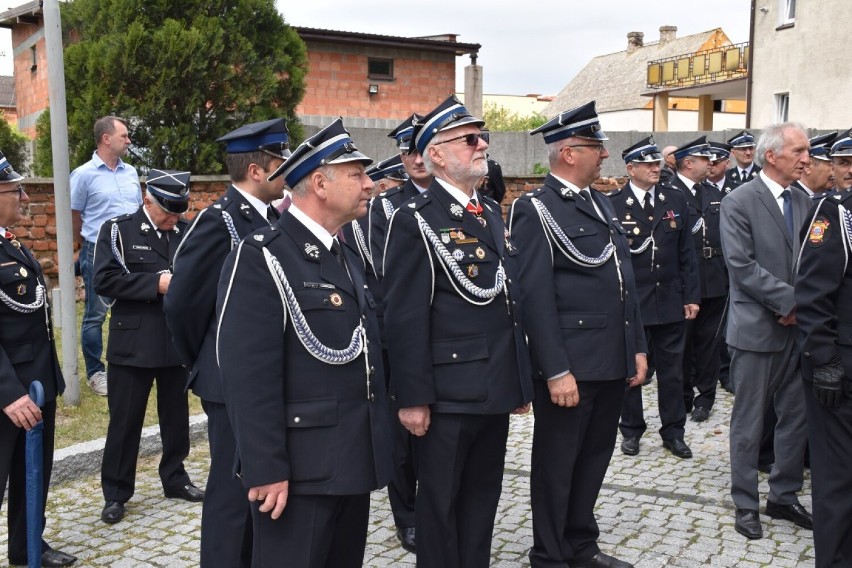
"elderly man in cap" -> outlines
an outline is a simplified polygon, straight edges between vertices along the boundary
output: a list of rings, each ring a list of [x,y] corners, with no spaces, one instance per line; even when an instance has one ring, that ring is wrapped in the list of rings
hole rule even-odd
[[[811,514],[798,503],[797,493],[803,487],[803,467],[806,436],[806,421],[796,356],[797,318],[793,284],[800,244],[800,229],[805,223],[812,201],[803,193],[788,187],[800,177],[809,160],[807,135],[799,125],[792,123],[773,124],[762,131],[757,147],[757,160],[764,162],[761,172],[722,200],[720,228],[724,256],[729,273],[730,297],[726,337],[732,353],[730,372],[736,394],[730,423],[731,494],[735,507],[735,530],[750,539],[760,539],[763,533],[758,511],[759,499],[757,467],[765,411],[773,406],[778,419],[775,431],[775,462],[770,474],[766,514],[774,518],[787,519],[804,528],[812,528]]]
[[[836,141],[832,143],[829,155],[831,160],[836,193],[852,191],[852,152],[849,151],[850,139],[852,136],[852,128],[837,137]]]
[[[535,390],[535,420],[532,451],[531,500],[534,545],[529,555],[533,568],[556,567],[626,568],[632,565],[601,552],[597,542],[599,531],[593,510],[612,455],[626,382],[634,387],[644,381],[647,369],[646,346],[627,240],[608,199],[588,187],[599,175],[602,161],[609,156],[593,102],[562,113],[531,133],[542,133],[548,148],[550,171],[543,186],[515,200],[510,215],[512,253],[519,258],[525,317],[524,327],[531,349]]]
[[[838,187],[838,192],[820,201],[809,215],[810,222],[805,231],[795,286],[795,294],[802,355],[801,359],[809,442],[812,483],[814,537],[817,568],[852,566],[852,494],[848,491],[852,478],[852,343],[849,339],[852,328],[852,269],[849,262],[851,244],[848,231],[842,229],[852,218],[852,194],[847,190],[852,184],[850,177]],[[833,144],[819,146],[821,155],[827,149],[833,160],[843,159],[852,165],[852,139],[848,130]]]
[[[225,407],[215,348],[216,327],[215,308],[217,281],[226,256],[249,233],[275,222],[278,214],[268,204],[283,196],[284,188],[283,179],[269,181],[268,177],[289,156],[287,128],[284,119],[272,119],[242,126],[220,138],[226,145],[226,160],[231,182],[224,195],[196,216],[175,256],[172,281],[164,301],[166,319],[181,361],[190,367],[188,385],[199,396],[208,419],[208,436],[211,458],[201,521],[201,568],[228,566],[249,566],[251,549],[251,520],[241,483],[233,474],[236,447]]]
[[[43,420],[42,519],[45,512],[53,462],[56,399],[64,390],[65,385],[56,354],[46,287],[40,264],[11,230],[24,216],[29,197],[20,183],[23,179],[0,152],[0,405],[4,414],[0,422],[0,501],[8,486],[8,558],[11,565],[28,565],[26,503],[25,432]],[[35,559],[35,565],[48,567],[69,566],[77,560],[75,556],[53,549],[42,540],[40,563]],[[40,409],[29,397],[29,387],[34,380],[40,381],[44,389],[45,405]]]
[[[125,504],[134,493],[136,464],[148,397],[155,379],[157,384],[157,406],[163,450],[158,473],[166,496],[201,502],[205,493],[192,484],[183,463],[190,450],[187,396],[185,392],[187,369],[181,365],[165,321],[162,300],[169,288],[172,263],[175,253],[188,225],[181,217],[189,205],[189,172],[151,169],[149,173],[142,207],[134,213],[111,219],[102,225],[97,241],[94,282],[97,293],[113,299],[107,353],[108,399],[110,418],[102,462],[101,475],[105,505],[101,514],[102,521],[111,524],[119,522],[125,515]]]
[[[418,476],[416,511],[417,565],[422,568],[484,567],[489,565],[491,537],[500,494],[510,413],[527,411],[532,397],[529,359],[521,325],[516,249],[509,243],[498,203],[478,195],[473,188],[486,171],[487,135],[482,132],[483,121],[472,116],[453,95],[416,123],[412,140],[434,180],[425,192],[401,205],[390,222],[384,260],[385,326],[391,369],[391,396],[399,410],[399,420],[413,434]]]
[[[227,408],[236,437],[244,499],[251,503],[254,532],[253,567],[354,568],[362,566],[368,526],[370,492],[387,484],[391,467],[389,419],[381,357],[374,302],[365,286],[365,275],[354,254],[336,239],[342,225],[365,215],[373,184],[364,169],[372,161],[357,150],[339,119],[297,147],[290,158],[270,176],[270,181],[283,177],[292,191],[292,203],[276,225],[252,233],[228,256],[219,281],[217,347]]]
[[[691,229],[687,225],[689,214],[685,196],[679,190],[659,184],[661,155],[652,138],[648,137],[621,152],[630,180],[621,191],[610,198],[620,223],[627,232],[638,297],[650,358],[657,371],[659,412],[661,421],[660,434],[664,447],[678,458],[692,458],[692,451],[684,441],[685,425],[685,409],[683,403],[683,354],[687,321],[695,319],[699,311],[700,289]],[[626,392],[622,408],[620,428],[623,438],[620,450],[627,455],[639,454],[639,441],[647,427],[643,414],[641,388],[631,388]],[[707,163],[707,145],[701,140],[697,140],[673,152],[677,161],[693,155]]]
[[[804,192],[814,200],[819,200],[831,192],[835,185],[834,170],[830,154],[832,146],[838,135],[837,130],[829,133],[814,137],[809,140],[810,144],[809,155],[811,159],[809,164],[805,169],[800,180],[794,182],[791,186]]]
[[[687,321],[683,362],[683,397],[686,412],[692,412],[691,419],[696,422],[706,421],[714,404],[721,363],[720,354],[719,329],[727,300],[728,278],[722,253],[719,230],[720,206],[723,194],[717,186],[704,180],[709,171],[715,167],[718,176],[725,179],[723,163],[728,160],[725,148],[715,147],[702,136],[674,153],[681,156],[676,162],[677,174],[670,179],[670,186],[680,190],[688,205],[687,229],[692,235],[700,285],[700,310],[696,318]],[[684,149],[689,149],[690,153],[683,155]]]
[[[723,196],[728,194],[733,188],[727,184],[727,172],[730,162],[731,147],[728,143],[708,141],[713,154],[708,167],[705,181],[715,187],[722,192]]]
[[[762,168],[754,162],[755,150],[755,136],[744,130],[730,138],[727,142],[731,147],[731,153],[734,157],[735,162],[732,168],[727,171],[727,186],[735,189],[744,183],[753,179]]]

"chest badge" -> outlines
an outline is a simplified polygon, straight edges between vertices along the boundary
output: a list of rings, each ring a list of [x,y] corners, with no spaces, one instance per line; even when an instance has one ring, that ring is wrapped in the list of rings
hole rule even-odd
[[[20,296],[26,295],[27,289],[26,285],[22,283],[18,285],[17,290],[17,294]]]
[[[333,307],[339,307],[343,305],[343,300],[341,296],[336,291],[329,296],[329,301]]]
[[[19,270],[19,273],[21,277],[26,278],[28,275],[29,274],[25,267],[21,266]]]
[[[479,269],[477,265],[473,264],[469,264],[467,267],[467,273],[468,277],[472,279],[477,277],[479,273]]]
[[[480,247],[477,247],[474,252],[475,256],[480,260],[484,259],[486,255],[484,249]]]
[[[460,262],[464,260],[465,256],[464,252],[462,250],[457,248],[453,250],[452,255],[454,259],[458,262]]]

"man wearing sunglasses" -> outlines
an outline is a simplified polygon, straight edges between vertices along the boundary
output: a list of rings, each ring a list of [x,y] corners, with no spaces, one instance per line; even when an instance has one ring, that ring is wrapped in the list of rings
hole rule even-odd
[[[106,220],[135,212],[142,204],[141,188],[137,172],[134,167],[122,161],[122,157],[127,155],[131,143],[126,120],[113,116],[107,116],[96,120],[94,127],[94,136],[97,147],[90,161],[75,169],[70,176],[70,188],[73,232],[75,240],[81,245],[78,258],[86,292],[81,334],[81,342],[88,384],[97,395],[107,396],[107,382],[104,364],[101,360],[103,350],[102,339],[102,327],[106,316],[108,300],[98,297],[94,289],[94,275],[93,260],[97,237],[101,226]]]
[[[97,293],[113,299],[107,353],[108,398],[110,417],[101,469],[102,485],[105,503],[101,516],[102,522],[115,524],[124,517],[126,503],[134,493],[136,462],[148,398],[155,379],[157,384],[157,406],[163,450],[158,473],[166,496],[191,501],[203,501],[204,492],[192,485],[183,463],[190,450],[187,396],[185,390],[187,371],[181,364],[166,325],[162,302],[170,284],[172,260],[189,223],[181,219],[189,204],[189,173],[153,169],[149,172],[142,207],[134,213],[109,220],[102,225],[97,242],[94,283]]]
[[[481,131],[483,121],[470,115],[460,102],[452,96],[415,124],[412,141],[434,179],[427,191],[402,204],[391,219],[385,251],[383,288],[385,312],[384,318],[390,364],[390,394],[397,407],[400,421],[414,437],[418,480],[416,511],[417,565],[421,568],[454,568],[488,565],[494,520],[501,489],[510,413],[527,411],[532,392],[528,355],[521,325],[516,250],[509,241],[497,202],[481,197],[472,188],[486,172],[487,137]]]
[[[174,345],[182,361],[191,368],[187,385],[200,399],[208,420],[208,436],[211,458],[201,521],[201,567],[249,566],[251,550],[251,522],[249,506],[240,480],[233,475],[234,458],[236,450],[233,432],[226,412],[215,347],[216,333],[215,305],[219,275],[226,256],[248,234],[277,221],[277,212],[269,206],[270,202],[283,196],[284,188],[283,178],[271,181],[266,178],[289,156],[287,128],[284,119],[273,119],[243,126],[218,139],[226,144],[226,162],[232,183],[221,198],[197,215],[175,255],[172,280],[163,302],[167,324],[174,337]]]
[[[25,459],[25,432],[43,420],[42,517],[46,506],[53,461],[56,399],[64,390],[65,385],[59,365],[53,340],[46,286],[39,262],[19,240],[12,229],[24,216],[29,198],[20,183],[23,179],[0,152],[0,407],[4,411],[0,418],[0,501],[8,485],[8,557],[10,565],[28,565],[27,542]],[[51,548],[42,540],[41,566],[70,566],[77,557]],[[29,387],[34,380],[39,380],[44,388],[45,404],[41,409],[29,397]]]

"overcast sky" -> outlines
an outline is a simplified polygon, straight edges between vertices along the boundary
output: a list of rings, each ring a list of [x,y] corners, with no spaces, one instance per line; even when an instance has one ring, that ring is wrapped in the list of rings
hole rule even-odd
[[[495,0],[489,1],[431,0],[427,2],[363,0],[353,3],[328,0],[275,0],[289,25],[410,37],[423,35],[458,34],[458,41],[481,44],[478,62],[484,68],[484,92],[490,94],[557,94],[592,57],[626,49],[626,34],[631,31],[645,32],[644,42],[658,41],[660,25],[676,25],[678,37],[721,27],[734,43],[748,41],[750,0],[716,0],[712,2],[697,2],[693,0],[562,0]],[[12,75],[11,33],[4,29],[0,31],[0,74]],[[471,60],[465,56],[457,59],[457,87],[463,89],[463,69]]]
[[[431,0],[426,2],[363,0],[351,4],[328,0],[275,0],[289,25],[410,37],[423,35],[458,34],[460,42],[481,44],[478,63],[483,66],[485,94],[557,94],[592,57],[626,49],[628,31],[643,31],[645,43],[659,40],[659,26],[677,25],[677,36],[684,36],[721,27],[733,43],[748,41],[750,0],[716,0],[712,2],[698,2],[691,0],[521,0],[464,1],[454,0]],[[463,90],[463,68],[471,62],[467,55],[457,59],[457,89]]]

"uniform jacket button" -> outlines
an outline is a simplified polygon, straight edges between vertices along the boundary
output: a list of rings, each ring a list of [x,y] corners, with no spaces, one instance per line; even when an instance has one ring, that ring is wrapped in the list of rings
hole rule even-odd
[[[301,422],[301,418],[297,416],[298,417],[294,417],[293,422],[297,424],[299,424]]]
[[[452,359],[457,359],[458,357],[457,353],[453,353],[452,355]]]

